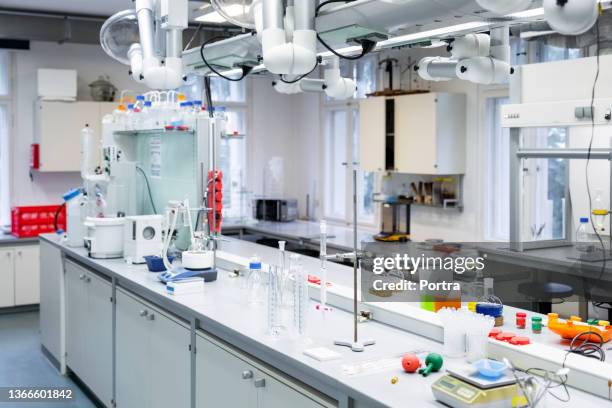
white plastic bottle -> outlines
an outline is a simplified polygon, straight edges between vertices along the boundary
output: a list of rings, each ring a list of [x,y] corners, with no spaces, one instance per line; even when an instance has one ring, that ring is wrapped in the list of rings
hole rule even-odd
[[[189,128],[189,129],[193,129],[195,125],[194,105],[193,102],[185,102],[185,105],[182,111],[182,125]]]
[[[140,112],[141,129],[153,129],[157,128],[156,123],[156,119],[152,107],[152,101],[145,101],[143,109],[141,113]]]
[[[265,288],[262,273],[262,265],[261,261],[257,255],[255,255],[250,258],[249,263],[246,288],[247,290],[247,299],[248,303],[253,304],[263,303],[265,295]]]
[[[124,129],[127,130],[134,130],[134,105],[132,104],[128,104],[127,111],[124,118],[125,124]]]
[[[81,176],[84,180],[87,176],[95,174],[95,171],[99,164],[100,150],[99,141],[94,132],[88,124],[81,130]]]

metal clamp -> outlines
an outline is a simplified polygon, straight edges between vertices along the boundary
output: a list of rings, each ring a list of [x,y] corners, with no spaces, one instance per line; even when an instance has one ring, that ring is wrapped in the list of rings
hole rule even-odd
[[[91,281],[91,277],[87,276],[85,279],[86,284],[87,283],[90,283]]]
[[[149,314],[146,318],[147,320],[152,321],[155,319],[155,315],[151,313],[152,314]]]
[[[86,275],[84,274],[80,274],[79,277],[80,280],[84,280]]]
[[[247,380],[253,378],[253,372],[251,370],[247,370],[242,372],[242,378],[243,380]]]

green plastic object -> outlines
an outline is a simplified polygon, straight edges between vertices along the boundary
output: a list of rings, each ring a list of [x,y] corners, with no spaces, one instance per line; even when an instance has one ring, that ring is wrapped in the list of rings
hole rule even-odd
[[[443,364],[443,360],[442,356],[436,353],[430,353],[426,358],[425,363],[426,367],[419,369],[419,374],[426,377],[433,372],[437,372],[441,369]]]

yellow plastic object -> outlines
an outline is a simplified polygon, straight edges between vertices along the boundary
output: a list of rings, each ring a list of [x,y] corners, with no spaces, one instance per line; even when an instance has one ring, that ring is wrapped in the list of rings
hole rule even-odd
[[[548,313],[548,328],[553,332],[565,339],[570,340],[576,336],[587,331],[591,331],[600,334],[604,342],[610,341],[612,334],[612,326],[606,321],[598,321],[599,325],[590,325],[581,321],[580,317],[573,316],[568,320],[559,319],[557,313]],[[590,342],[600,343],[599,337],[591,334],[587,336]],[[580,338],[582,340],[587,340],[586,335]],[[606,323],[605,325],[600,323]]]

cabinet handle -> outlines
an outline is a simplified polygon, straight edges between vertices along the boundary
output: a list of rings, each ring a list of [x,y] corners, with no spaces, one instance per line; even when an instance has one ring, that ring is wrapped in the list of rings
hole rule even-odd
[[[8,258],[11,258],[11,252],[7,252],[6,255]]]
[[[85,274],[81,274],[79,277],[80,280],[84,280],[85,278]]]
[[[86,283],[90,283],[91,282],[91,278],[90,277],[86,277],[85,280]]]
[[[242,372],[242,379],[245,380],[251,379],[253,376],[253,372],[251,370],[247,370]]]
[[[18,251],[17,254],[20,258],[22,255],[22,251]]]
[[[265,378],[260,378],[262,379],[258,379],[254,380],[254,386],[257,388],[262,388],[266,386]]]
[[[143,317],[147,316],[148,312],[147,310],[141,310],[139,313],[140,316]]]
[[[151,313],[151,315],[150,313],[147,317],[146,316],[147,320],[152,321],[155,319],[155,315]]]

